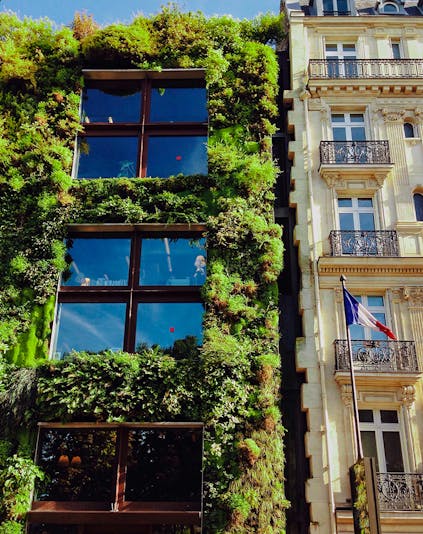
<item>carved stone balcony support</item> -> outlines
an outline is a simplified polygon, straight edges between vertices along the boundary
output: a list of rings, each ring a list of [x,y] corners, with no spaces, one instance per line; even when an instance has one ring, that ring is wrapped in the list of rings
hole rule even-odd
[[[359,256],[372,256],[395,257],[399,257],[399,245],[396,231],[357,231],[353,230],[343,231],[336,231],[334,230],[330,232],[329,238],[331,247],[331,256],[338,256],[346,255]]]

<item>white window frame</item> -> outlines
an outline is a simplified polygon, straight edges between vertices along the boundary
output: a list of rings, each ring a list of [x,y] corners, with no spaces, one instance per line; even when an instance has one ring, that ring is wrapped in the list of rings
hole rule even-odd
[[[367,136],[366,119],[364,112],[349,112],[337,111],[331,110],[331,127],[332,139],[333,137],[333,127],[337,128],[344,127],[346,135],[346,141],[352,141],[352,128],[355,127],[361,126],[364,128],[365,136],[365,140],[367,140]],[[351,122],[351,115],[361,115],[363,118],[362,123],[356,122]],[[335,115],[344,115],[344,122],[333,122],[332,117]]]
[[[373,422],[360,422],[359,424],[360,432],[365,431],[370,431],[375,433],[375,437],[377,453],[378,465],[380,473],[387,473],[385,453],[383,439],[383,432],[395,432],[399,434],[401,448],[401,452],[404,471],[402,472],[407,472],[408,468],[407,449],[404,437],[404,428],[401,416],[401,411],[396,407],[388,407],[377,409],[363,406],[358,409],[360,410],[371,410],[373,413]],[[382,423],[380,412],[386,410],[394,411],[397,413],[398,421],[397,423]]]
[[[392,59],[398,59],[396,60],[403,59],[404,57],[404,52],[402,44],[403,43],[399,40],[391,40],[391,51]],[[395,57],[395,54],[394,49],[398,50],[399,57]]]
[[[353,217],[353,224],[354,228],[351,230],[361,231],[359,217],[361,213],[369,213],[373,214],[374,222],[374,230],[378,229],[375,205],[375,201],[374,197],[368,196],[350,197],[352,196],[343,196],[337,198],[338,212],[338,225],[340,229],[340,215],[343,213],[352,213]],[[360,207],[358,204],[359,199],[368,199],[372,201],[372,207]],[[339,207],[339,201],[343,199],[351,199],[352,203],[352,207]]]

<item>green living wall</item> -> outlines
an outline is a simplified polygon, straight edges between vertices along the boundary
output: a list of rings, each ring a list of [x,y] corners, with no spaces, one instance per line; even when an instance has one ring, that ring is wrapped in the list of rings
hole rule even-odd
[[[270,142],[276,110],[278,63],[271,44],[282,38],[282,22],[279,16],[265,15],[251,21],[236,21],[229,17],[206,18],[200,13],[182,13],[172,4],[153,17],[137,16],[131,24],[98,28],[88,16],[76,16],[73,27],[54,30],[48,21],[19,20],[11,14],[0,14],[0,246],[0,431],[0,483],[5,489],[0,500],[1,533],[21,532],[31,487],[43,475],[31,462],[36,421],[201,421],[205,423],[204,481],[205,509],[204,533],[284,533],[283,437],[279,393],[278,316],[276,280],[282,268],[281,230],[273,221],[273,188],[277,172],[271,160]],[[104,222],[205,223],[207,230],[208,277],[202,292],[206,308],[203,345],[199,348],[187,345],[177,357],[154,347],[137,353],[76,354],[63,361],[47,361],[57,282],[65,263],[64,241],[69,223],[100,223]],[[70,176],[75,135],[81,128],[78,116],[83,68],[129,68],[152,69],[205,67],[209,99],[208,175],[141,179],[125,178],[72,181]]]

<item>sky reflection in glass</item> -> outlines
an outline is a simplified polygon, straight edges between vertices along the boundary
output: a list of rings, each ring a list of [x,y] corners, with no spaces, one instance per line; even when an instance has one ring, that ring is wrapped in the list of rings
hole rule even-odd
[[[112,88],[105,90],[94,88],[85,88],[82,100],[82,121],[87,123],[100,122],[115,123],[140,122],[141,106],[141,90],[128,87],[125,92],[125,85],[120,89]]]
[[[137,177],[137,171],[138,141],[138,136],[109,136],[105,137],[97,136],[88,136],[79,139],[78,148],[78,156],[79,158],[77,176],[79,178],[97,178],[101,177],[105,178],[118,177]]]
[[[150,122],[207,122],[206,89],[204,88],[162,87],[154,87],[151,93],[151,101]]]
[[[140,279],[140,285],[171,285],[180,286],[197,285],[195,286],[203,285],[206,277],[206,262],[205,239],[169,238],[146,238],[142,240],[141,256]]]
[[[147,170],[147,176],[165,178],[174,175],[182,174],[186,175],[199,174],[207,174],[207,150],[206,146],[207,140],[207,136],[149,136]]]
[[[126,308],[126,303],[60,303],[58,313],[58,320],[59,326],[55,351],[56,358],[61,359],[73,350],[82,351],[98,352],[107,349],[118,350],[123,348]]]
[[[72,261],[69,268],[70,277],[68,279],[65,272],[62,281],[62,285],[69,286],[124,286],[128,284],[128,274],[130,259],[130,252],[131,240],[127,238],[74,238],[72,247],[67,249]]]
[[[202,344],[202,318],[204,311],[202,303],[175,303],[161,302],[159,303],[142,303],[138,304],[138,310],[136,330],[136,349],[141,344],[146,344],[147,346],[158,345],[164,348],[171,348],[176,340],[184,339],[187,336],[196,336],[198,345]]]

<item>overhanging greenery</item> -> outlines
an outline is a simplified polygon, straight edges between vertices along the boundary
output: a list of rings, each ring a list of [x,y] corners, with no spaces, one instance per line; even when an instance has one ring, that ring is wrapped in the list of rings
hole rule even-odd
[[[276,111],[277,63],[274,51],[266,43],[282,38],[281,17],[266,15],[252,21],[235,21],[228,17],[206,19],[201,13],[183,13],[171,5],[152,18],[138,17],[128,26],[115,25],[99,30],[88,17],[76,18],[73,32],[66,28],[56,31],[45,21],[20,21],[12,15],[0,15],[0,115],[2,136],[0,140],[0,346],[5,360],[0,369],[0,400],[4,445],[17,455],[3,461],[0,475],[24,495],[17,515],[3,498],[0,508],[3,532],[17,532],[28,501],[28,490],[39,473],[26,458],[31,452],[31,441],[24,429],[33,428],[38,420],[204,421],[206,428],[205,473],[205,532],[270,534],[284,532],[283,453],[279,390],[278,320],[276,279],[282,267],[280,228],[273,223],[273,193],[276,171],[271,161],[270,142]],[[158,349],[147,349],[133,356],[125,353],[77,354],[63,362],[46,361],[58,276],[65,265],[63,241],[68,224],[78,222],[199,222],[207,224],[208,278],[203,293],[207,311],[204,322],[204,342],[201,348],[187,346],[181,355],[169,355]],[[104,179],[72,181],[70,176],[74,139],[80,128],[78,113],[83,67],[110,68],[205,68],[209,94],[210,131],[208,176],[192,176],[163,179]],[[14,467],[22,461],[21,476]]]

